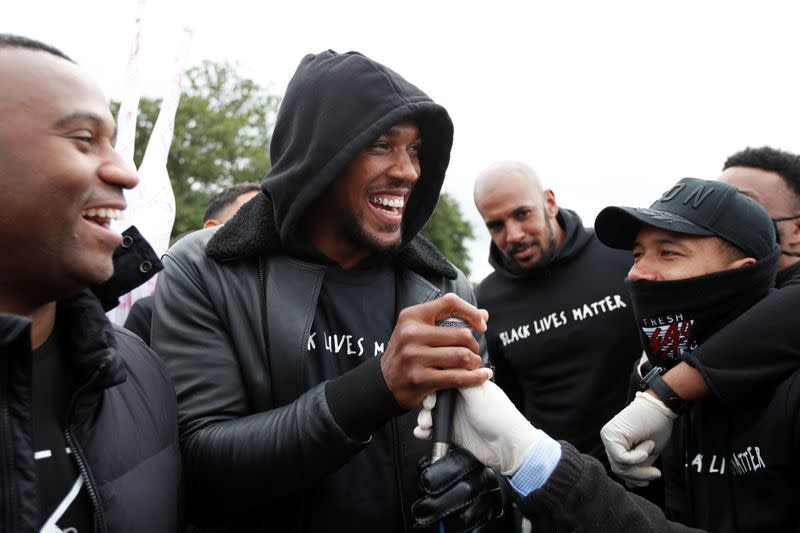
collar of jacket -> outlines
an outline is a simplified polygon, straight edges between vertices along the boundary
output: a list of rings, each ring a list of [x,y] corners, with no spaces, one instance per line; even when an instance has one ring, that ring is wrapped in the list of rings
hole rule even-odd
[[[211,237],[206,248],[206,256],[218,261],[228,261],[260,255],[269,255],[283,250],[274,220],[274,212],[272,204],[264,194],[259,194],[242,206],[238,212]],[[399,251],[395,259],[396,263],[421,274],[440,276],[453,280],[457,278],[457,271],[428,240],[418,235]]]
[[[103,306],[104,311],[109,311],[117,306],[119,302],[119,298],[145,283],[164,268],[158,256],[151,246],[144,238],[135,226],[131,226],[122,233],[123,239],[121,245],[117,247],[113,255],[114,273],[110,280],[90,288]]]
[[[127,376],[122,360],[116,353],[116,345],[113,334],[113,326],[106,316],[100,301],[88,288],[76,296],[57,302],[56,323],[62,344],[61,350],[70,361],[76,371],[77,382],[82,386],[86,386],[88,391],[102,390],[124,382]]]
[[[113,335],[113,326],[105,315],[100,302],[88,288],[74,297],[57,301],[56,324],[61,342],[60,350],[75,369],[77,382],[88,391],[102,390],[124,382],[127,376],[122,360],[116,353],[116,345]],[[31,332],[31,322],[29,318],[16,315],[0,315],[0,346],[12,353],[31,352],[30,336]]]

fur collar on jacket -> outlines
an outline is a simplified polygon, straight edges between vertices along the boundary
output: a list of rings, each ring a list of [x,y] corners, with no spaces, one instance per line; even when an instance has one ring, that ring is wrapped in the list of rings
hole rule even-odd
[[[268,254],[283,250],[274,221],[274,212],[272,204],[264,194],[259,194],[240,208],[236,215],[232,218],[212,236],[206,248],[206,255],[214,260],[223,261],[238,259],[263,254]],[[432,243],[418,234],[413,240],[400,250],[396,257],[396,263],[424,275],[432,275],[441,276],[451,280],[457,278],[457,272],[454,266],[445,259]]]

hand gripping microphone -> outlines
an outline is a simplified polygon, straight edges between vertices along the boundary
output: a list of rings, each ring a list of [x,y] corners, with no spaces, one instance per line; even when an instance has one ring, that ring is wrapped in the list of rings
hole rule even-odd
[[[455,404],[456,393],[456,389],[445,389],[437,391],[436,396],[436,402],[432,412],[432,419],[433,423],[432,434],[433,448],[431,456],[431,464],[445,456],[449,449],[451,442],[451,427]],[[469,324],[459,318],[451,317],[450,318],[436,322],[436,326],[449,327],[464,327],[469,328]]]

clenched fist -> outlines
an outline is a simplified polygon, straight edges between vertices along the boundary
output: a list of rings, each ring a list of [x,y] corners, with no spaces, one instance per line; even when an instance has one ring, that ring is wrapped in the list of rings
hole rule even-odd
[[[486,329],[487,311],[478,309],[451,292],[433,301],[409,307],[401,311],[385,352],[381,357],[380,364],[385,381],[399,406],[408,409],[419,406],[427,395],[439,389],[467,387],[481,384],[491,377],[491,370],[482,366],[479,344],[468,328],[435,326],[436,322],[451,317],[457,317],[465,321],[476,331],[483,333]]]

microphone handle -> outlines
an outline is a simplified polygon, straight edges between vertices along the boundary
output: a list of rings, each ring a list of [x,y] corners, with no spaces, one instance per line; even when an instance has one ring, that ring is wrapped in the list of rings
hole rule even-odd
[[[433,447],[431,457],[432,464],[445,456],[449,450],[451,442],[451,430],[456,398],[456,389],[444,389],[437,391],[436,403],[432,411],[432,418],[433,424],[432,435]],[[470,327],[465,321],[455,317],[436,322],[436,326],[453,327]],[[439,533],[445,533],[444,522],[440,520],[438,529]]]
[[[432,411],[433,426],[432,433],[433,448],[431,458],[431,464],[445,456],[449,449],[451,442],[451,429],[456,397],[456,391],[453,389],[446,389],[437,391],[436,403]],[[464,327],[469,328],[467,322],[459,318],[451,317],[436,322],[436,325],[442,327]]]
[[[431,464],[445,456],[449,449],[451,442],[451,428],[455,404],[456,389],[446,389],[437,391],[436,403],[432,411],[433,424],[432,433],[433,448],[431,458]]]

